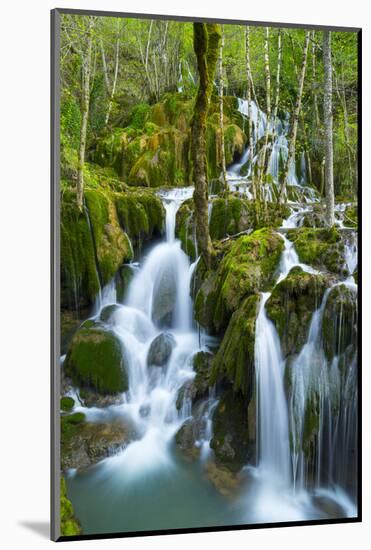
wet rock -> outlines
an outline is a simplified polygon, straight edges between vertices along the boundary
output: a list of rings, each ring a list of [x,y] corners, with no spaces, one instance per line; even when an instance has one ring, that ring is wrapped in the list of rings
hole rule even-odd
[[[163,270],[161,277],[160,276],[156,282],[153,294],[154,298],[153,301],[152,316],[152,320],[160,326],[167,326],[171,325],[176,298],[176,286],[177,284],[175,271],[171,266],[167,266]]]
[[[85,416],[81,412],[61,417],[61,465],[63,472],[71,468],[78,469],[83,469],[88,467],[111,455],[125,447],[132,438],[129,429],[122,422],[100,423],[85,422]]]
[[[215,487],[219,493],[226,497],[230,497],[234,495],[240,486],[240,481],[237,475],[233,473],[228,469],[218,465],[211,461],[206,464],[206,473],[207,477]]]
[[[160,366],[164,366],[168,360],[176,344],[174,336],[170,332],[165,332],[158,335],[152,342],[149,349],[147,359],[147,364],[150,365]]]
[[[348,350],[348,355],[351,355],[351,351],[355,351],[357,344],[357,319],[358,315],[357,292],[355,288],[343,284],[334,287],[330,292],[325,307],[322,324],[323,336],[323,345],[326,357],[330,360]]]
[[[240,391],[249,400],[251,399],[253,392],[255,376],[255,329],[256,319],[258,312],[258,306],[260,299],[258,295],[253,295],[246,299],[241,306],[232,316],[219,349],[213,362],[210,380],[211,385],[222,380],[227,380],[233,387],[235,391]]]
[[[266,310],[269,317],[274,323],[280,337],[282,352],[285,357],[299,352],[307,341],[310,324],[314,312],[320,305],[325,291],[333,282],[333,278],[325,274],[312,274],[305,272],[299,267],[294,267],[286,278],[274,287],[271,295],[266,304]]]
[[[175,441],[177,446],[182,452],[184,456],[187,460],[193,460],[199,457],[200,452],[200,448],[196,446],[197,434],[198,431],[196,421],[193,417],[189,419],[187,419],[178,431],[175,436]]]
[[[111,317],[120,307],[119,305],[115,304],[110,304],[103,308],[100,314],[100,320],[104,322],[109,322],[109,321]]]
[[[245,398],[239,393],[233,392],[233,389],[225,389],[215,410],[213,417],[213,436],[210,443],[211,448],[214,449],[216,465],[225,467],[232,472],[237,472],[250,461],[254,460],[255,447],[254,434],[249,425],[249,414],[255,418],[256,412],[254,407],[250,410]]]

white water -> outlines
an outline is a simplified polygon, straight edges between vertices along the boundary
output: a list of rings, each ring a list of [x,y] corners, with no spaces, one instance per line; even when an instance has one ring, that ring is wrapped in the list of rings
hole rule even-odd
[[[136,440],[120,453],[105,460],[102,467],[110,470],[120,468],[125,472],[125,478],[132,481],[149,471],[167,466],[171,463],[170,445],[176,432],[189,414],[186,405],[179,412],[176,407],[177,395],[183,384],[194,377],[192,362],[193,355],[200,349],[199,335],[193,326],[190,292],[190,282],[196,263],[190,265],[189,260],[181,248],[180,241],[175,239],[176,213],[182,203],[193,195],[193,187],[160,192],[166,212],[166,241],[155,246],[149,253],[131,281],[125,302],[112,315],[109,321],[111,328],[120,339],[129,379],[129,391],[123,395],[123,404],[113,407],[133,429]],[[162,367],[148,365],[147,356],[152,340],[163,331],[171,332],[175,340],[175,346],[166,365]],[[117,301],[111,284],[100,298],[100,307]],[[207,428],[205,438],[199,442],[200,446],[207,445],[210,438],[210,421],[207,408],[205,415]],[[157,313],[165,301],[167,314],[164,319],[157,320]],[[103,416],[95,411],[98,418]]]
[[[263,293],[258,316],[256,322],[255,353],[255,364],[257,388],[258,388],[257,403],[258,449],[259,468],[263,471],[265,476],[274,477],[280,480],[285,486],[289,483],[290,475],[290,457],[287,408],[283,382],[284,372],[284,362],[281,351],[280,341],[276,330],[272,322],[268,319],[265,309],[266,301],[270,298],[270,293]]]

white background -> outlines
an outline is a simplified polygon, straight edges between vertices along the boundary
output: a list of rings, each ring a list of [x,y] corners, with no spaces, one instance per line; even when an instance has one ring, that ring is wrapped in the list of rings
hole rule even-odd
[[[363,190],[364,217],[363,238],[365,252],[364,263],[364,319],[363,323],[365,338],[363,366],[364,482],[364,524],[306,527],[224,533],[183,535],[104,541],[74,542],[68,547],[91,548],[114,548],[164,550],[172,548],[176,544],[179,549],[214,547],[252,548],[319,549],[334,547],[338,550],[370,547],[370,480],[371,474],[369,421],[371,396],[370,373],[367,354],[370,323],[370,260],[368,245],[371,241],[370,227],[371,209],[369,157],[370,153],[370,51],[369,18],[366,0],[338,1],[312,0],[302,2],[295,0],[234,1],[217,4],[215,0],[187,0],[181,7],[168,0],[140,0],[123,2],[118,0],[82,0],[53,2],[48,0],[5,0],[1,8],[0,31],[0,159],[0,254],[1,261],[0,310],[1,334],[0,345],[1,463],[0,474],[0,540],[3,548],[39,549],[54,544],[48,540],[49,498],[49,192],[49,115],[50,94],[49,73],[49,9],[63,7],[226,18],[363,27],[364,33],[364,63],[363,109],[364,119],[363,151],[364,155]]]

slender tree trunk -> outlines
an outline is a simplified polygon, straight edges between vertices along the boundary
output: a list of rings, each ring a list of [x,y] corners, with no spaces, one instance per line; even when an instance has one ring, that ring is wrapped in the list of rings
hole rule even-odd
[[[332,103],[332,71],[331,48],[331,33],[327,30],[323,32],[323,47],[324,69],[324,111],[325,157],[325,184],[326,206],[326,222],[329,227],[333,226],[335,221],[334,214],[334,203],[335,205],[334,192],[333,165],[333,126]]]
[[[297,96],[290,135],[288,156],[283,179],[280,196],[280,201],[283,202],[286,197],[287,184],[290,168],[295,159],[296,139],[303,92],[307,61],[310,32],[306,32],[303,54],[302,65],[299,79]]]
[[[119,67],[120,40],[120,21],[118,20],[117,38],[116,42],[115,55],[115,66],[114,73],[113,82],[110,95],[107,111],[105,119],[105,127],[108,124],[111,112],[113,101],[115,95],[117,83]]]
[[[221,35],[220,25],[214,24],[194,23],[194,49],[196,56],[199,75],[199,85],[194,110],[191,129],[191,153],[193,164],[193,175],[195,188],[194,195],[197,241],[207,268],[211,267],[212,244],[209,232],[208,217],[208,184],[206,150],[206,120],[213,86],[213,82],[216,66]]]
[[[258,179],[260,187],[262,185],[265,168],[266,156],[268,146],[270,125],[271,121],[271,83],[269,61],[269,29],[267,26],[266,28],[264,46],[264,67],[265,73],[266,95],[266,112],[267,118],[265,132],[264,142],[262,152],[260,156],[259,167],[259,175]]]
[[[316,49],[317,47],[315,41],[315,31],[312,31],[311,37],[312,41],[312,63],[313,91],[313,103],[316,125],[318,129],[320,126],[320,121],[318,104],[316,86],[317,86],[316,77]]]
[[[220,153],[221,159],[222,177],[222,181],[223,189],[225,192],[227,185],[227,176],[226,167],[225,152],[224,131],[224,127],[223,98],[223,90],[224,86],[223,73],[223,54],[224,40],[223,25],[221,28],[221,38],[219,52],[219,58],[218,62],[219,66],[219,106],[220,128]]]
[[[94,23],[94,19],[90,16],[87,31],[87,43],[86,50],[83,54],[82,60],[83,64],[82,69],[82,116],[80,134],[80,140],[78,156],[77,189],[77,205],[81,211],[83,208],[84,182],[84,177],[83,173],[85,161],[86,140],[90,98],[90,82],[91,70],[92,48],[92,31]]]
[[[250,171],[252,194],[254,200],[258,199],[257,198],[257,194],[256,183],[253,164],[254,154],[253,126],[252,121],[252,77],[250,61],[250,52],[249,27],[247,26],[245,30],[246,63],[247,83],[247,90],[248,112],[248,133],[249,139],[248,143],[249,149]]]
[[[272,135],[272,142],[274,142],[276,125],[278,117],[278,111],[280,92],[280,78],[282,62],[282,37],[281,39],[282,34],[281,29],[278,29],[277,42],[277,48],[278,52],[277,59],[276,87],[275,94],[275,100],[273,113],[273,117],[272,117],[274,125]]]

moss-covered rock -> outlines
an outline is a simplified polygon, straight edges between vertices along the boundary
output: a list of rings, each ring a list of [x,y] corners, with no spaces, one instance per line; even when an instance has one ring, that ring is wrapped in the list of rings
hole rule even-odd
[[[193,262],[196,258],[196,229],[193,199],[188,199],[180,207],[176,215],[176,225],[175,232],[176,238],[180,239],[184,252],[190,257]]]
[[[320,305],[325,291],[333,281],[329,276],[322,274],[312,274],[305,272],[299,267],[294,267],[286,278],[274,287],[271,295],[266,304],[266,310],[269,317],[274,323],[280,337],[282,352],[286,356],[299,352],[307,340],[309,328],[313,313]]]
[[[72,536],[81,535],[82,533],[81,527],[78,521],[74,515],[73,507],[71,502],[68,498],[67,495],[65,479],[62,476],[61,480],[60,491],[60,530],[62,536]]]
[[[71,412],[74,407],[74,405],[75,403],[73,398],[68,396],[63,396],[60,401],[60,409],[65,412]]]
[[[61,307],[79,312],[92,304],[101,286],[106,284],[113,276],[124,261],[129,261],[132,257],[132,249],[130,241],[126,233],[120,227],[112,194],[109,190],[99,189],[86,189],[85,194],[86,208],[82,211],[78,210],[75,193],[65,191],[61,203]]]
[[[85,198],[93,235],[94,242],[101,280],[103,285],[107,284],[123,262],[131,260],[133,256],[132,246],[127,235],[122,229],[118,221],[115,205],[111,195],[106,192],[99,190],[85,190]]]
[[[293,242],[299,257],[300,261],[318,269],[324,269],[342,276],[347,273],[344,260],[344,244],[339,230],[335,227],[328,229],[308,228],[307,227],[289,230],[287,234],[289,240]]]
[[[234,312],[229,323],[221,344],[213,362],[211,377],[211,383],[225,379],[230,383],[235,391],[239,391],[250,401],[253,395],[255,375],[254,360],[255,338],[255,326],[258,310],[258,306],[260,299],[258,295],[252,295],[245,300],[237,311]]]
[[[227,198],[215,198],[212,203],[212,207],[210,221],[210,235],[212,239],[221,239],[229,235],[234,235],[238,233],[249,229],[254,230],[264,227],[280,227],[284,218],[289,215],[289,210],[276,203],[266,203],[265,206],[256,204],[255,202],[232,196]]]
[[[138,245],[145,241],[149,240],[154,236],[162,234],[165,222],[165,210],[159,197],[154,193],[147,190],[143,190],[137,189],[126,193],[116,194],[115,201],[119,222],[122,228],[129,236],[134,246]]]
[[[346,207],[344,213],[344,226],[349,227],[355,229],[358,227],[358,208],[357,204],[353,204]]]
[[[247,236],[242,236],[230,245],[229,251],[221,261],[217,270],[206,273],[204,280],[196,296],[195,305],[195,315],[198,322],[211,331],[218,333],[226,328],[231,315],[237,310],[244,299],[251,295],[270,288],[273,284],[280,257],[284,246],[282,238],[274,231],[270,229],[260,229]]]
[[[224,466],[233,472],[239,471],[247,462],[252,460],[254,456],[255,443],[251,441],[249,433],[248,410],[246,399],[239,393],[234,392],[232,389],[225,389],[213,414],[213,436],[210,443],[211,448],[214,450],[216,464]]]
[[[77,207],[75,194],[71,192],[65,192],[61,204],[61,222],[60,226],[61,260],[61,307],[78,311],[89,306],[93,301],[100,288],[100,283],[95,261],[95,254],[94,245],[86,212],[80,212]]]
[[[189,184],[192,170],[190,159],[190,130],[195,99],[184,93],[166,93],[155,105],[139,104],[134,107],[127,121],[128,125],[124,128],[115,128],[98,140],[92,153],[92,160],[103,167],[112,167],[118,175],[131,185],[154,187],[165,185],[182,186]],[[228,165],[235,157],[241,154],[247,139],[244,130],[244,121],[238,110],[237,98],[225,96],[224,100],[224,133],[226,160]],[[221,167],[220,149],[220,133],[218,108],[218,102],[210,106],[207,127],[207,156],[209,177],[214,178],[219,176]]]
[[[126,391],[128,388],[128,379],[121,346],[120,342],[115,335],[96,323],[90,327],[82,326],[76,333],[73,338],[64,363],[65,373],[79,386],[93,389],[102,394],[114,394]]]
[[[322,324],[323,346],[326,357],[331,361],[335,356],[339,356],[347,350],[352,350],[354,353],[357,343],[357,319],[358,315],[357,298],[357,292],[355,288],[342,284],[336,286],[331,290],[327,299],[324,311]]]

